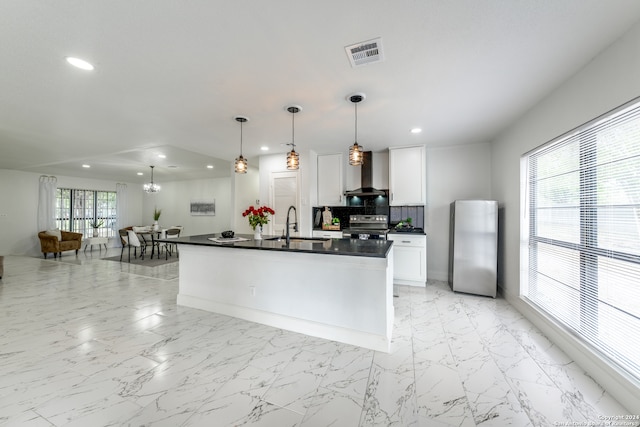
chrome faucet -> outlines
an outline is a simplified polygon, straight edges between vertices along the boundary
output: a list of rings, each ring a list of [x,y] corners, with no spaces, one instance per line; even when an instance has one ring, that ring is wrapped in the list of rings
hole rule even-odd
[[[295,217],[295,221],[293,224],[295,233],[296,232],[298,232],[298,228],[297,211],[295,207],[296,206],[291,205],[288,209],[287,213],[286,222],[286,244],[289,245],[290,243],[290,223],[289,219],[291,210],[293,209]]]

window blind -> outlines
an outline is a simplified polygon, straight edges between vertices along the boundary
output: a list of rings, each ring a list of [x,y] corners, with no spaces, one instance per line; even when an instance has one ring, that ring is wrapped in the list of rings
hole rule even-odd
[[[640,102],[635,100],[556,139],[523,156],[525,209],[523,235],[526,268],[522,270],[521,295],[552,317],[618,367],[640,380],[640,265]]]

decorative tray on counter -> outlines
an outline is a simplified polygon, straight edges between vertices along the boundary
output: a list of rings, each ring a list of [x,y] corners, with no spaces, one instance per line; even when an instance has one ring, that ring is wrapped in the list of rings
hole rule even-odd
[[[341,229],[339,224],[331,225],[333,224],[322,224],[322,229],[325,230],[331,230],[338,231]]]
[[[217,243],[233,243],[237,242],[248,241],[249,239],[241,237],[210,237],[207,239]]]

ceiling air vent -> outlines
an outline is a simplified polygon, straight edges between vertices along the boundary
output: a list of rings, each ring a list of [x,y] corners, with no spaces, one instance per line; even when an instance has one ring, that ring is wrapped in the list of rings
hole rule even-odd
[[[371,63],[383,61],[384,59],[381,37],[344,47],[350,61],[352,67],[356,67],[369,64]]]

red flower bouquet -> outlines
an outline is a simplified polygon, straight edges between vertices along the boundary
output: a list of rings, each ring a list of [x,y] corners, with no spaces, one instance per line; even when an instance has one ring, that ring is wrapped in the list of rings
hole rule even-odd
[[[255,208],[254,206],[250,206],[247,210],[243,212],[242,217],[248,217],[249,223],[254,231],[258,225],[262,226],[267,224],[269,220],[269,215],[274,215],[276,211],[266,206]]]

